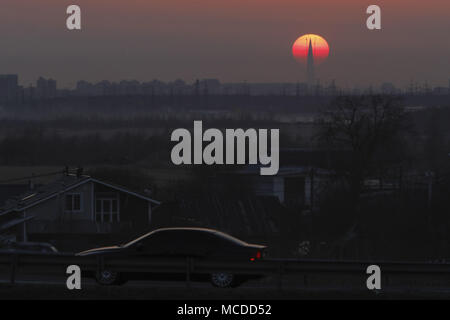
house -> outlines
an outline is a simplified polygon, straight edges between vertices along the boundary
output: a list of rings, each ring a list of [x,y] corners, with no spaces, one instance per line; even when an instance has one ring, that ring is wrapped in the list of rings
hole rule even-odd
[[[263,196],[276,197],[285,206],[295,209],[317,209],[317,202],[327,185],[333,178],[335,174],[331,168],[332,159],[346,159],[346,153],[319,149],[297,148],[280,149],[280,165],[277,175],[271,176],[260,176],[260,165],[248,165],[224,172],[219,176],[214,178],[219,184],[228,183],[233,183],[238,184],[252,194],[259,196]]]
[[[330,175],[330,171],[324,169],[306,166],[281,167],[276,176],[261,176],[259,173],[260,167],[256,166],[248,166],[232,172],[229,172],[218,181],[228,180],[233,181],[240,181],[241,185],[245,187],[249,193],[259,196],[264,196],[275,197],[284,205],[290,207],[307,207],[311,208],[315,206],[316,199],[320,194],[325,182],[329,180]]]
[[[48,242],[54,244],[59,250],[81,250],[95,245],[116,243],[121,240],[125,240],[139,233],[147,231],[152,222],[152,212],[160,203],[143,194],[79,173],[75,174],[66,173],[54,182],[33,189],[20,196],[10,200],[0,209],[0,235],[7,237],[13,236],[20,241],[27,241]]]

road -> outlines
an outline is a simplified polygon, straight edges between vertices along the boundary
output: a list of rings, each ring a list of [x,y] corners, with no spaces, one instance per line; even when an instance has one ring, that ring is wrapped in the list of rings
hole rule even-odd
[[[66,278],[60,277],[48,277],[34,278],[22,276],[18,278],[15,285],[11,285],[6,277],[0,277],[0,299],[141,299],[164,300],[168,299],[183,300],[247,300],[300,299],[304,300],[313,299],[423,299],[431,298],[436,299],[450,299],[450,288],[407,289],[403,288],[391,288],[387,291],[375,292],[349,286],[335,287],[322,287],[308,288],[299,282],[302,279],[285,279],[280,289],[277,279],[268,279],[249,282],[238,288],[230,289],[220,289],[214,288],[208,283],[200,283],[192,282],[188,288],[185,282],[139,281],[132,281],[120,287],[106,287],[100,286],[90,279],[82,279],[82,290],[68,290],[65,285]]]

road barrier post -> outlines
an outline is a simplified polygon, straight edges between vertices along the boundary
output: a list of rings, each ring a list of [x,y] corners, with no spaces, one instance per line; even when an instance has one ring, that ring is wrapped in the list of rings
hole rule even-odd
[[[189,289],[191,286],[191,268],[191,258],[187,257],[189,258],[186,258],[186,287]]]
[[[383,279],[382,286],[384,288],[389,287],[389,275],[387,274],[383,274],[383,278],[381,279]]]
[[[15,284],[16,277],[16,273],[18,264],[18,256],[17,254],[13,254],[11,257],[11,262],[10,279],[10,284],[13,285]]]
[[[304,287],[307,288],[308,288],[308,277],[307,273],[304,273],[303,275],[303,279]]]
[[[284,264],[281,260],[278,265],[278,290],[282,290],[283,275],[284,271]]]

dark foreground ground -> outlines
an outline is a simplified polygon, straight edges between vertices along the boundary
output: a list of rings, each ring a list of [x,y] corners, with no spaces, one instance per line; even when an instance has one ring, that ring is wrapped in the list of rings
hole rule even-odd
[[[188,288],[185,283],[168,282],[170,283],[160,282],[132,283],[119,287],[104,287],[91,283],[84,283],[81,290],[69,291],[64,283],[58,282],[46,283],[22,281],[14,285],[6,283],[0,283],[0,300],[17,299],[74,299],[78,300],[91,299],[106,299],[110,300],[121,299],[178,300],[282,300],[340,299],[360,299],[383,300],[410,299],[450,299],[450,289],[401,289],[393,289],[377,292],[367,290],[346,288],[326,288],[314,289],[289,287],[281,289],[275,286],[256,284],[248,284],[242,287],[233,289],[216,289],[207,284],[194,283]]]

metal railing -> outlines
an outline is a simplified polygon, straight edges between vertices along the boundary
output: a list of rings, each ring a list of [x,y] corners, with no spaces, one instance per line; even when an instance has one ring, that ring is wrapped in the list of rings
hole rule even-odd
[[[219,271],[225,271],[240,275],[257,275],[274,276],[278,278],[278,284],[281,289],[283,277],[290,275],[298,275],[304,277],[304,283],[308,284],[308,277],[318,277],[325,276],[338,278],[345,277],[353,277],[361,286],[365,286],[365,280],[368,276],[366,272],[368,266],[377,265],[381,268],[384,285],[389,285],[390,280],[394,280],[399,277],[406,278],[413,282],[422,277],[431,277],[436,281],[450,284],[450,264],[420,263],[349,261],[275,259],[252,261],[241,261],[207,260],[192,258],[142,258],[129,260],[114,258],[90,256],[84,257],[75,256],[71,254],[28,254],[0,253],[0,274],[8,275],[11,284],[15,283],[18,274],[42,276],[66,276],[66,270],[69,265],[78,265],[82,271],[96,272],[105,269],[126,273],[140,272],[159,273],[176,273],[185,274],[186,283],[189,287],[192,274],[208,274]]]

